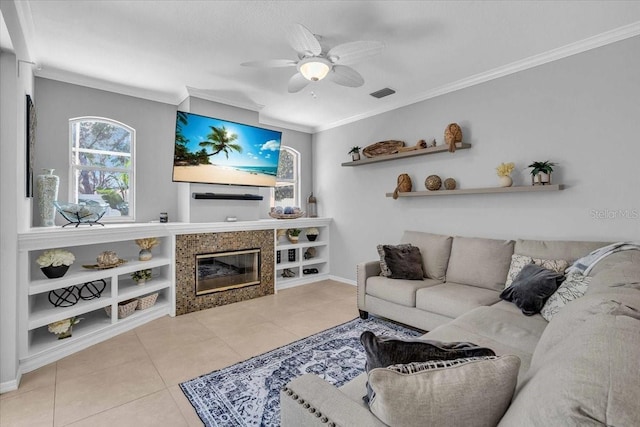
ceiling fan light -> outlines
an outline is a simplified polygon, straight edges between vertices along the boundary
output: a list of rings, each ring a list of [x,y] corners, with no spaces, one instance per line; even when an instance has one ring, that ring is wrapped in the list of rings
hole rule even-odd
[[[299,69],[300,73],[308,80],[313,81],[319,81],[325,78],[329,72],[331,68],[330,63],[322,58],[310,58],[300,64]]]

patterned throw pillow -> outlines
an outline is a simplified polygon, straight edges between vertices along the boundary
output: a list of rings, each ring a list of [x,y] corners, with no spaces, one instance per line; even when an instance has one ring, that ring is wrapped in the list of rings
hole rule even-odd
[[[380,263],[381,271],[380,276],[387,277],[391,277],[392,273],[387,264],[385,259],[385,255],[384,246],[391,246],[389,245],[377,245],[377,249],[380,259]],[[408,249],[413,246],[410,244],[401,244],[394,247],[400,249]]]
[[[522,255],[514,254],[512,256],[511,263],[505,284],[505,289],[510,286],[513,281],[517,276],[525,265],[533,263],[534,264],[555,272],[562,274],[569,266],[569,262],[565,260],[551,260],[534,258]]]
[[[545,303],[540,313],[548,322],[569,302],[579,298],[585,294],[592,279],[592,277],[582,275],[581,273],[569,273],[562,285],[549,298]]]
[[[513,253],[510,266],[505,284],[505,289],[510,286],[513,281],[517,276],[525,265],[533,263],[533,259],[534,258],[522,255],[514,254]]]
[[[388,366],[387,369],[406,374],[411,374],[428,370],[448,368],[454,366],[480,360],[486,360],[495,359],[499,356],[479,356],[477,357],[460,358],[449,360],[430,360],[422,362],[415,362],[404,364],[399,364]]]

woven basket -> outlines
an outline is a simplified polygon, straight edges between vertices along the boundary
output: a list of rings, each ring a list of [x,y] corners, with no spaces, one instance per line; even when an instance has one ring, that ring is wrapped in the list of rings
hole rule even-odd
[[[151,294],[150,294],[143,297],[137,298],[137,310],[144,310],[150,308],[155,305],[156,301],[158,297],[158,292],[155,293]]]
[[[118,319],[122,319],[127,317],[133,313],[136,309],[138,303],[137,299],[133,299],[118,303]],[[104,307],[105,311],[110,318],[111,316],[111,306],[106,306],[108,307]]]

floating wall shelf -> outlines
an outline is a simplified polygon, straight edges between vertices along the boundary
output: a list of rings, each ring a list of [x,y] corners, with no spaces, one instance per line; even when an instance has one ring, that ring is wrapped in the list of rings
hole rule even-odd
[[[362,158],[361,160],[342,163],[341,166],[360,166],[375,163],[399,159],[439,153],[444,152],[448,152],[448,145],[439,145],[441,146],[432,147],[409,151],[386,155],[377,156],[372,158]],[[456,143],[457,150],[471,148],[471,144],[467,143]]]
[[[415,197],[438,196],[456,195],[477,194],[506,193],[529,192],[559,191],[564,189],[564,185],[559,184],[555,185],[518,186],[512,187],[496,187],[449,190],[425,191],[403,192],[398,193],[399,197]],[[393,197],[393,193],[386,193],[386,197]]]

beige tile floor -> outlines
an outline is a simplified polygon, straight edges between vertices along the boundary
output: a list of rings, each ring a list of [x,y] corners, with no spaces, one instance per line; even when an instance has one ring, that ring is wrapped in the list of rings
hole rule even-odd
[[[357,317],[356,288],[347,284],[326,280],[281,291],[277,294],[176,317],[166,316],[24,375],[19,390],[0,395],[0,427],[25,426],[89,426],[93,427],[110,426],[202,426],[200,420],[178,386],[180,382],[230,365],[350,320]]]

